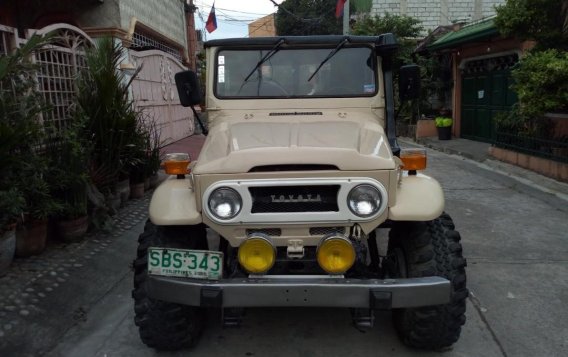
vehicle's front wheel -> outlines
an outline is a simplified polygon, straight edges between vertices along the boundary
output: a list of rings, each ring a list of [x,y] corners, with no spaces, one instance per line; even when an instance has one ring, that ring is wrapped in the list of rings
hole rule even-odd
[[[190,346],[195,343],[203,328],[204,316],[202,309],[153,299],[148,296],[147,292],[148,268],[147,251],[150,246],[191,249],[207,249],[206,231],[204,225],[194,226],[177,226],[165,227],[157,226],[147,221],[143,234],[139,235],[137,257],[134,262],[135,273],[134,278],[134,289],[132,293],[135,303],[135,323],[138,327],[141,340],[148,346],[160,350],[175,350]]]
[[[403,342],[411,347],[430,349],[440,349],[451,345],[458,340],[461,332],[461,327],[465,322],[466,299],[468,295],[465,270],[466,262],[462,255],[462,250],[459,233],[454,230],[454,225],[449,215],[445,214],[432,221],[422,222],[396,222],[389,234],[388,259],[393,271],[394,278],[440,276],[448,279],[451,283],[451,296],[449,304],[416,308],[397,309],[393,311],[393,321],[396,329]]]

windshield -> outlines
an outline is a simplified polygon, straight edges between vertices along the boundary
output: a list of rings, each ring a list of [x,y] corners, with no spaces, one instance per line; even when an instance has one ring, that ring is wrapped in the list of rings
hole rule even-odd
[[[329,58],[330,53],[335,48],[319,48],[315,49],[297,48],[281,48],[269,56],[267,60],[255,69],[271,49],[237,50],[222,50],[217,53],[215,77],[215,95],[220,98],[274,98],[307,97],[348,97],[373,96],[376,92],[375,58],[372,49],[368,47],[342,47],[333,55]],[[328,61],[321,65],[327,57]]]

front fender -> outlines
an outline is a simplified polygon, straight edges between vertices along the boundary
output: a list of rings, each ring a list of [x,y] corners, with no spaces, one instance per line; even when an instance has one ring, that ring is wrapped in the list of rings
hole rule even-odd
[[[155,191],[152,197],[149,208],[150,221],[156,225],[194,225],[202,222],[202,217],[196,206],[196,196],[189,179],[177,179],[174,175],[162,183]]]
[[[444,194],[440,185],[436,180],[428,176],[422,174],[404,176],[397,186],[396,199],[395,205],[390,207],[388,218],[394,221],[423,221],[432,220],[440,216],[444,209]]]

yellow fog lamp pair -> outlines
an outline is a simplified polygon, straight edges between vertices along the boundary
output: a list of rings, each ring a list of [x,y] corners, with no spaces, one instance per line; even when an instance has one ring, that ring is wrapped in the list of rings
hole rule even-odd
[[[330,235],[325,237],[321,240],[316,253],[318,263],[322,269],[331,274],[341,274],[345,272],[350,268],[351,268],[355,261],[355,251],[353,246],[349,239],[340,235]]]
[[[240,246],[238,250],[238,260],[241,266],[248,272],[252,274],[259,274],[266,273],[274,265],[276,258],[276,249],[270,240],[270,238],[259,235],[254,235],[248,237]]]
[[[163,162],[164,169],[166,174],[171,175],[184,175],[189,173],[188,167],[191,160],[189,153],[169,153],[168,155],[167,153]]]
[[[427,161],[426,150],[421,148],[413,148],[409,149],[402,149],[400,153],[400,158],[403,163],[402,170],[409,171],[413,171],[422,170],[426,169],[427,165]]]

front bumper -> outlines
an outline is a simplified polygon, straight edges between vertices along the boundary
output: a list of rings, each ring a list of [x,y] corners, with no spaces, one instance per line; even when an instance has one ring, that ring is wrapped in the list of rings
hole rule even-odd
[[[353,279],[324,276],[264,276],[244,278],[223,279],[218,281],[213,281],[155,276],[149,276],[148,287],[148,295],[155,299],[192,306],[213,307],[267,307],[271,306],[314,307],[342,307],[384,309],[414,307],[445,304],[450,301],[450,281],[441,277],[433,277],[398,279]]]

